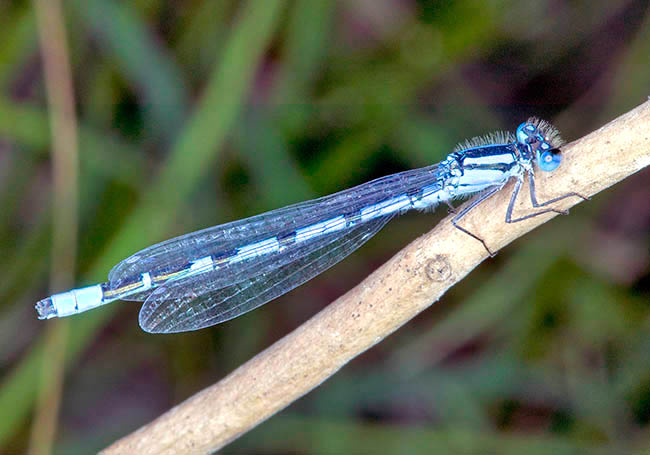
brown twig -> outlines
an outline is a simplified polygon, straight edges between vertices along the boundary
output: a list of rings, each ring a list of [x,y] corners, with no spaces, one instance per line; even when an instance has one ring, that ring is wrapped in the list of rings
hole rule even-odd
[[[61,0],[33,0],[37,20],[44,78],[49,108],[49,115],[52,140],[53,188],[53,231],[50,287],[54,293],[73,285],[76,256],[77,232],[78,169],[77,125],[72,77],[68,54]],[[31,429],[29,453],[36,455],[50,454],[55,440],[63,383],[65,350],[68,336],[68,321],[59,321],[47,328],[41,380],[34,418]]]
[[[271,416],[322,383],[349,361],[389,335],[440,298],[449,288],[462,279],[488,256],[481,244],[453,227],[447,218],[431,231],[414,241],[358,285],[294,331],[237,369],[218,383],[200,392],[143,427],[106,448],[103,454],[203,454],[217,450]],[[537,172],[538,199],[543,201],[568,192],[576,192],[588,196],[594,195],[650,164],[650,102],[647,102],[603,127],[563,148],[564,161],[558,171],[548,174]],[[502,222],[513,186],[508,186],[463,219],[463,226],[484,238],[493,251],[499,249],[557,215],[544,215],[513,224]],[[530,198],[523,190],[514,214],[530,212]],[[580,198],[570,198],[557,204],[556,208],[566,209],[580,202]]]

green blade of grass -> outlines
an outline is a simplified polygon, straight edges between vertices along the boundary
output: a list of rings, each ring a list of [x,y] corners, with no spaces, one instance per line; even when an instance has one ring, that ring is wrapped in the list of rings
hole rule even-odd
[[[280,105],[285,104],[301,103],[308,99],[306,95],[310,83],[313,83],[323,62],[323,56],[326,52],[334,15],[336,3],[329,0],[298,0],[293,8],[288,29],[288,35],[284,49],[286,61],[274,93],[275,102]]]
[[[140,102],[146,116],[147,130],[153,132],[154,136],[168,137],[179,130],[187,109],[187,95],[181,71],[161,47],[153,40],[150,32],[129,2],[115,2],[103,0],[88,1],[78,0],[69,4],[80,17],[81,26],[91,27],[92,33],[99,36],[98,41],[116,61],[122,74],[142,98]]]

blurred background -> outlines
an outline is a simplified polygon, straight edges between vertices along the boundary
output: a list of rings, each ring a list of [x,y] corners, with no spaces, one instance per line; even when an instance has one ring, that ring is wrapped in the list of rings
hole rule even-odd
[[[570,142],[647,100],[650,91],[650,14],[648,0],[535,1],[423,0],[74,0],[50,1],[0,1],[0,453],[88,453],[97,451],[219,379],[312,316],[441,219],[447,211],[408,214],[393,222],[351,257],[300,288],[247,315],[214,328],[178,335],[149,335],[138,328],[139,303],[116,303],[64,321],[37,321],[33,304],[51,293],[105,280],[110,267],[135,251],[167,238],[340,190],[383,175],[438,162],[461,140],[499,129],[512,130],[531,114],[552,121]],[[383,453],[639,453],[650,451],[650,170],[644,170],[522,238],[485,263],[409,324],[346,366],[326,383],[226,448],[224,454]]]

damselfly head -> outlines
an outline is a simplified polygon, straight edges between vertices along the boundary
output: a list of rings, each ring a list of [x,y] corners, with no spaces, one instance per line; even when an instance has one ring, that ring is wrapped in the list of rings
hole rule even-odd
[[[559,148],[563,143],[558,131],[546,121],[535,118],[531,118],[518,126],[516,134],[517,142],[529,152],[531,156],[534,156],[540,169],[547,172],[553,171],[559,166],[562,157]]]

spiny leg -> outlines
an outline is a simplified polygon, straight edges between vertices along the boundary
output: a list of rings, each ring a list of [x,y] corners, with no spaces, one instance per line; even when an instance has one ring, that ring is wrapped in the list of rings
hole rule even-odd
[[[547,213],[554,212],[554,213],[565,214],[565,211],[561,211],[554,209],[546,209],[514,219],[512,219],[512,214],[516,200],[521,189],[522,181],[520,180],[516,180],[515,185],[508,206],[505,219],[505,223],[515,223]]]
[[[515,223],[547,213],[556,213],[564,215],[569,214],[568,210],[561,210],[549,208],[530,214],[518,218],[512,219],[512,214],[517,197],[521,188],[522,180],[517,180],[508,206],[505,221],[508,223]],[[533,207],[542,207],[566,198],[573,196],[579,197],[583,199],[588,200],[586,197],[574,192],[563,195],[542,203],[538,203],[536,196],[535,186],[533,172],[528,172],[531,200]]]
[[[528,173],[530,191],[530,195],[532,204],[534,208],[545,206],[563,199],[574,196],[581,198],[586,201],[591,199],[575,192],[570,192],[542,203],[537,202],[536,191],[535,186],[534,175],[530,170]],[[564,211],[566,215],[569,211]]]
[[[491,251],[484,240],[466,229],[458,225],[458,221],[473,209],[481,203],[493,195],[503,187],[500,185],[492,188],[488,190],[473,201],[466,207],[464,208],[452,218],[452,223],[454,227],[477,240],[480,241],[490,256],[491,258],[497,255]]]

